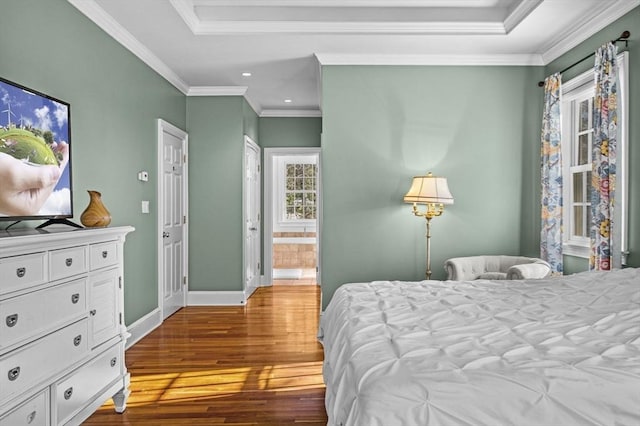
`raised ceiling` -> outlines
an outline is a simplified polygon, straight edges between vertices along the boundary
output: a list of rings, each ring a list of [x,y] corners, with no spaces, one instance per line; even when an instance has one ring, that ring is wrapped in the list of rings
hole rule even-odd
[[[134,0],[67,0],[184,93],[191,96],[206,95],[244,95],[260,116],[320,116],[320,65],[545,65],[640,4],[640,0]]]

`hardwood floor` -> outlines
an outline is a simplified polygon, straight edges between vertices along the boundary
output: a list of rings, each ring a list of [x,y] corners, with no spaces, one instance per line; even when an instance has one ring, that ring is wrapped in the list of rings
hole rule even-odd
[[[83,425],[200,425],[208,424],[241,425],[326,425],[327,419],[324,404],[325,390],[322,377],[323,347],[316,341],[320,294],[319,286],[279,286],[259,288],[250,299],[246,307],[188,307],[177,312],[151,333],[126,352],[126,363],[131,374],[131,394],[125,414],[116,414],[110,401],[102,407]]]

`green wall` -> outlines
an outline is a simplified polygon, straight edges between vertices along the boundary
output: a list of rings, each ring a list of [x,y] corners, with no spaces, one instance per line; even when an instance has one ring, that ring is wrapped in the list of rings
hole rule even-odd
[[[93,189],[102,191],[104,202],[112,216],[112,226],[133,225],[137,230],[129,235],[125,247],[125,318],[128,325],[157,307],[157,272],[156,221],[154,211],[149,215],[141,213],[141,200],[149,200],[153,207],[156,203],[156,196],[157,118],[162,118],[181,128],[185,128],[186,97],[64,0],[3,0],[0,11],[3,18],[0,27],[0,76],[71,103],[72,150],[75,221],[79,223],[79,217],[89,201],[86,190]],[[150,171],[149,183],[138,182],[137,173],[141,170]]]
[[[188,97],[187,102],[187,128],[189,135],[189,214],[190,221],[189,248],[189,290],[210,291],[215,290],[242,291],[242,182],[244,135],[245,129],[252,128],[251,114],[247,113],[244,98],[236,96],[224,97]]]
[[[545,67],[545,75],[549,75],[565,68],[593,52],[603,44],[620,36],[623,31],[628,30],[632,33],[627,48],[623,42],[618,44],[619,51],[629,50],[629,172],[629,251],[628,262],[629,266],[640,267],[640,168],[636,166],[640,163],[640,120],[637,119],[640,108],[640,35],[637,30],[640,26],[640,7],[635,9],[580,44]],[[569,256],[565,256],[565,273],[571,273],[588,270],[588,259]],[[563,81],[567,81],[593,67],[594,59],[589,58],[563,74]]]
[[[519,254],[522,250],[521,228],[533,215],[522,210],[536,203],[536,193],[524,183],[522,170],[539,140],[542,97],[536,83],[543,75],[542,67],[346,66],[325,66],[322,73],[323,125],[322,155],[324,196],[322,245],[323,301],[325,307],[338,286],[346,282],[386,279],[423,280],[425,268],[425,220],[412,216],[410,205],[403,203],[403,195],[408,190],[412,176],[429,172],[446,177],[456,202],[432,222],[432,279],[444,279],[443,261],[449,257],[482,254]]]
[[[321,143],[322,122],[322,118],[318,117],[261,117],[259,123],[260,145],[264,148],[295,147],[320,147]]]

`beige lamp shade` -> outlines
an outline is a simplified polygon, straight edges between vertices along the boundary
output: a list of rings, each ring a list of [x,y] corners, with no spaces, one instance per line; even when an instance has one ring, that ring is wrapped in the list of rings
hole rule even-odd
[[[404,197],[404,202],[409,203],[428,204],[432,203],[453,204],[454,202],[453,196],[449,190],[446,178],[434,176],[430,172],[425,176],[415,176],[409,190]]]

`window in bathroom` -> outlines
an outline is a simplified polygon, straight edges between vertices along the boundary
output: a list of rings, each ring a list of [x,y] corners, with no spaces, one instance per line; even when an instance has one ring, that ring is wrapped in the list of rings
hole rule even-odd
[[[284,221],[291,222],[311,220],[315,220],[317,211],[316,196],[317,170],[316,164],[302,163],[286,163],[284,168],[285,173],[284,180],[285,187],[284,196]]]

